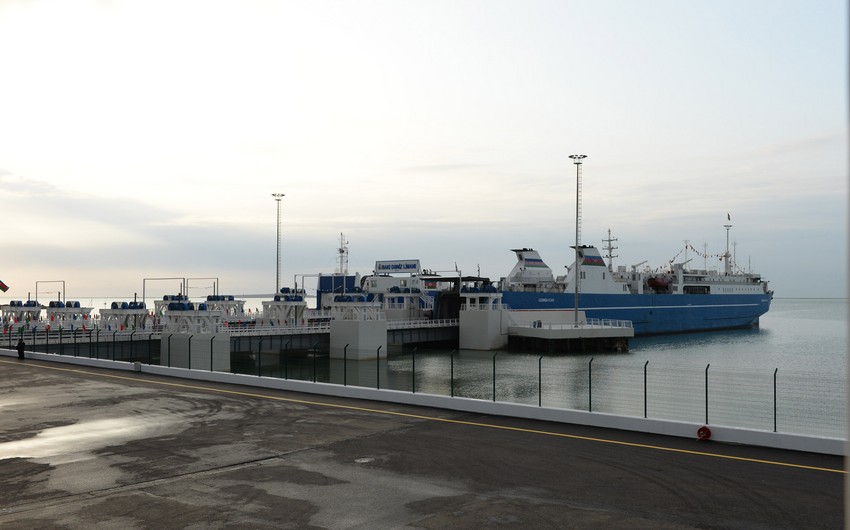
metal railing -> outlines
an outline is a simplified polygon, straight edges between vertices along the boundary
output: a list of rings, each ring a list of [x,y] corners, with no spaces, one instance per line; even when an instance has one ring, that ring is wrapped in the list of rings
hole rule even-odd
[[[251,366],[230,366],[230,371],[256,375],[496,401],[529,404],[543,407],[615,414],[619,415],[747,428],[777,432],[846,439],[847,427],[847,381],[843,371],[837,374],[775,368],[748,369],[602,358],[596,360],[569,356],[542,356],[496,352],[407,353],[388,356],[379,349],[372,361],[349,360],[347,347],[341,359],[333,359],[313,346],[297,353],[290,350],[292,340],[283,335],[268,339],[259,337],[256,351],[249,343]],[[23,333],[27,351],[111,360],[133,361],[151,364],[160,363],[161,334],[143,331],[66,330],[62,332],[38,330]],[[213,342],[196,336],[188,348],[209,357],[212,366]],[[5,333],[3,345],[12,351],[21,333]],[[240,353],[243,365],[246,352]]]
[[[458,325],[458,319],[439,319],[435,320],[423,319],[416,319],[414,320],[393,320],[387,321],[388,330],[403,329],[417,329],[432,328],[456,326]]]
[[[585,328],[633,328],[632,322],[627,320],[601,319],[590,318],[579,321],[579,326]],[[571,323],[550,323],[539,321],[539,325],[532,323],[515,324],[511,327],[530,328],[539,328],[557,330],[572,329],[576,326]]]

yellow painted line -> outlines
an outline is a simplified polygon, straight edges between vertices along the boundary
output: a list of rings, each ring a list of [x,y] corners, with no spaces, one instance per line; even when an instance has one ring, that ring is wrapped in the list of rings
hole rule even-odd
[[[717,458],[738,461],[844,474],[845,470],[744,457],[697,451],[593,437],[485,423],[436,417],[386,410],[306,400],[241,391],[223,389],[189,384],[150,380],[110,374],[91,372],[85,370],[33,364],[29,366],[40,368],[108,378],[195,390],[200,390],[240,396],[273,400],[306,405],[310,405],[425,420],[462,425],[504,430],[610,444],[691,455]],[[0,361],[9,364],[20,365],[17,361]]]

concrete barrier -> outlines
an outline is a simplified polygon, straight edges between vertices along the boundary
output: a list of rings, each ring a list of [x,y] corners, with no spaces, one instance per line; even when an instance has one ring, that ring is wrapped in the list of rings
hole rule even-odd
[[[490,415],[538,420],[641,432],[696,439],[703,424],[659,419],[652,419],[595,412],[539,407],[531,405],[390,390],[256,376],[252,375],[202,371],[137,363],[93,359],[27,352],[27,357],[37,360],[128,371],[138,371],[155,375],[200,381],[205,381],[312,394],[436,408]],[[709,424],[712,441],[845,456],[847,441],[842,439],[773,432]],[[17,358],[17,352],[0,348],[0,355]]]

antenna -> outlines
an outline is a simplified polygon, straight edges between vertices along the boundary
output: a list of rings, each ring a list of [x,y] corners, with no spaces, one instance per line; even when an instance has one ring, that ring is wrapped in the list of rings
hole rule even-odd
[[[734,266],[737,270],[737,248],[738,242],[734,240],[733,245],[733,255],[732,260],[733,268]]]
[[[611,230],[609,227],[608,232],[608,239],[602,239],[603,243],[607,243],[605,249],[607,253],[605,257],[609,260],[608,266],[609,272],[613,273],[613,258],[620,256],[616,255],[612,255],[612,251],[619,248],[611,244],[619,239],[611,237]]]
[[[348,257],[349,253],[348,248],[348,243],[345,238],[343,233],[340,233],[340,245],[338,249],[339,274],[345,276],[348,274]]]

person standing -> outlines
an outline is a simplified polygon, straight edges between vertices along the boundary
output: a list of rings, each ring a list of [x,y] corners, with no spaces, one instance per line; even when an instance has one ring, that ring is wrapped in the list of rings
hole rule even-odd
[[[17,346],[18,358],[21,359],[25,359],[24,353],[25,349],[25,343],[22,337],[18,340]]]

